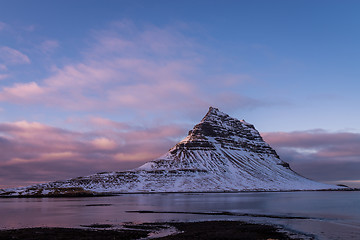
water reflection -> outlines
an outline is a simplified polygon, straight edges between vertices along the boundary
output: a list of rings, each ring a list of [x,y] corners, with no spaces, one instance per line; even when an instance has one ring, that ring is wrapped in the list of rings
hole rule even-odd
[[[250,220],[243,217],[182,214],[161,213],[143,214],[126,212],[143,210],[163,212],[169,211],[184,212],[221,212],[244,213],[309,217],[322,219],[321,223],[311,224],[307,221],[294,220],[250,219],[251,221],[275,222],[304,230],[317,226],[321,230],[327,232],[335,231],[333,225],[352,226],[355,232],[360,233],[360,192],[291,192],[287,193],[215,193],[193,194],[125,194],[114,197],[80,198],[49,198],[27,199],[0,199],[0,228],[11,228],[43,226],[77,227],[97,223],[103,223],[120,224],[126,222],[145,222],[179,220],[184,221],[218,219],[231,219]]]

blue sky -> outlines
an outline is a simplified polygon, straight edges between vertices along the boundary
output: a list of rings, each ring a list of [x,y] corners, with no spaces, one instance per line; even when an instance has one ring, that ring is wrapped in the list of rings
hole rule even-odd
[[[232,116],[253,123],[260,132],[265,132],[269,142],[277,148],[283,158],[302,171],[307,171],[315,162],[330,166],[343,167],[342,173],[332,179],[325,172],[318,180],[327,181],[358,181],[358,176],[342,174],[349,169],[360,169],[360,165],[356,146],[360,141],[359,93],[360,22],[358,1],[122,1],[15,1],[0,1],[0,125],[0,144],[17,143],[23,150],[23,155],[2,146],[9,153],[0,160],[0,171],[25,171],[44,162],[43,176],[35,179],[32,175],[9,181],[3,185],[25,185],[24,178],[29,183],[45,181],[51,172],[60,178],[92,173],[107,167],[125,169],[151,159],[169,148],[203,117],[210,105],[218,107]],[[99,150],[90,157],[103,162],[103,167],[75,170],[66,176],[55,169],[66,169],[65,161],[74,167],[88,157],[84,152],[92,147]],[[54,149],[30,141],[31,136],[38,136],[42,130],[52,139],[43,139],[44,143],[54,141]],[[128,146],[145,146],[141,154],[135,156]],[[312,147],[304,144],[301,140],[313,137],[319,140]],[[285,134],[292,135],[291,146],[278,139]],[[78,148],[67,148],[59,139],[73,142]],[[42,147],[41,156],[30,150]],[[323,143],[318,139],[330,138],[335,141]],[[30,131],[25,137],[21,131]],[[153,131],[161,131],[157,136]]]

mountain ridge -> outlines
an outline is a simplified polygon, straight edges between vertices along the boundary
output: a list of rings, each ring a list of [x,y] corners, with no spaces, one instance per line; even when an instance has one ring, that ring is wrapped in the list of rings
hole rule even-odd
[[[193,129],[189,131],[188,136],[179,142],[166,153],[160,157],[148,162],[137,168],[125,171],[117,172],[100,173],[78,178],[35,185],[27,187],[11,189],[5,189],[0,196],[39,196],[95,194],[165,192],[223,192],[246,191],[283,191],[306,190],[330,190],[343,189],[342,187],[316,182],[301,176],[292,170],[287,162],[283,161],[272,147],[265,142],[254,126],[246,121],[233,118],[214,107],[210,107],[208,112],[199,123],[195,125]]]

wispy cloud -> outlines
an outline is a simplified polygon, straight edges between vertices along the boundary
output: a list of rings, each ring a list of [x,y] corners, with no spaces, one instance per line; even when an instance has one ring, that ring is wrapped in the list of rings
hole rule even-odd
[[[0,31],[4,30],[6,28],[7,24],[3,22],[0,22]]]
[[[7,70],[7,66],[3,64],[0,64],[0,71],[6,71]]]
[[[55,40],[46,40],[42,42],[39,47],[40,51],[45,54],[50,54],[54,52],[59,46],[59,42]]]
[[[0,80],[6,79],[7,78],[11,76],[8,74],[0,74]]]
[[[222,78],[227,83],[222,85],[216,80],[213,85],[204,85],[201,79],[207,76],[200,68],[204,61],[201,44],[187,37],[177,27],[168,27],[160,28],[153,26],[139,28],[131,22],[124,21],[113,23],[109,28],[102,30],[94,30],[89,46],[83,50],[83,60],[76,63],[71,63],[59,68],[55,67],[50,77],[41,80],[25,83],[17,83],[3,88],[0,92],[0,99],[4,101],[26,104],[34,103],[74,110],[107,110],[122,109],[129,114],[135,110],[139,113],[152,112],[159,114],[176,109],[184,109],[181,111],[194,112],[206,108],[217,100],[216,106],[229,105],[229,98],[238,100],[237,107],[256,107],[262,105],[261,101],[249,98],[239,93],[224,94],[227,90],[242,81],[248,81],[252,77],[245,75],[229,75]],[[56,41],[45,41],[42,46],[43,50],[47,52],[59,45]],[[31,62],[23,56],[18,58],[17,62]],[[24,90],[27,94],[16,94]]]
[[[28,64],[31,62],[28,56],[17,50],[6,46],[2,46],[1,48],[0,46],[0,58],[4,64],[4,65],[13,64],[11,65],[22,64]]]
[[[36,26],[32,24],[32,25],[23,26],[23,30],[27,31],[28,32],[32,32],[36,30]]]

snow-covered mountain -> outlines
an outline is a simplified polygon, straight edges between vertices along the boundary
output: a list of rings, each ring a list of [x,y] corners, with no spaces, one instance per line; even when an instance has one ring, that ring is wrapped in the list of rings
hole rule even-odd
[[[70,195],[116,193],[167,192],[213,192],[236,191],[274,191],[307,190],[342,189],[342,187],[315,182],[299,175],[290,168],[289,164],[281,160],[277,153],[262,138],[253,125],[242,120],[238,120],[220,111],[216,108],[210,107],[208,112],[202,120],[191,130],[186,138],[178,143],[164,155],[135,169],[121,172],[100,173],[84,177],[80,177],[64,181],[60,181],[20,188],[8,189],[0,195],[7,196]]]

